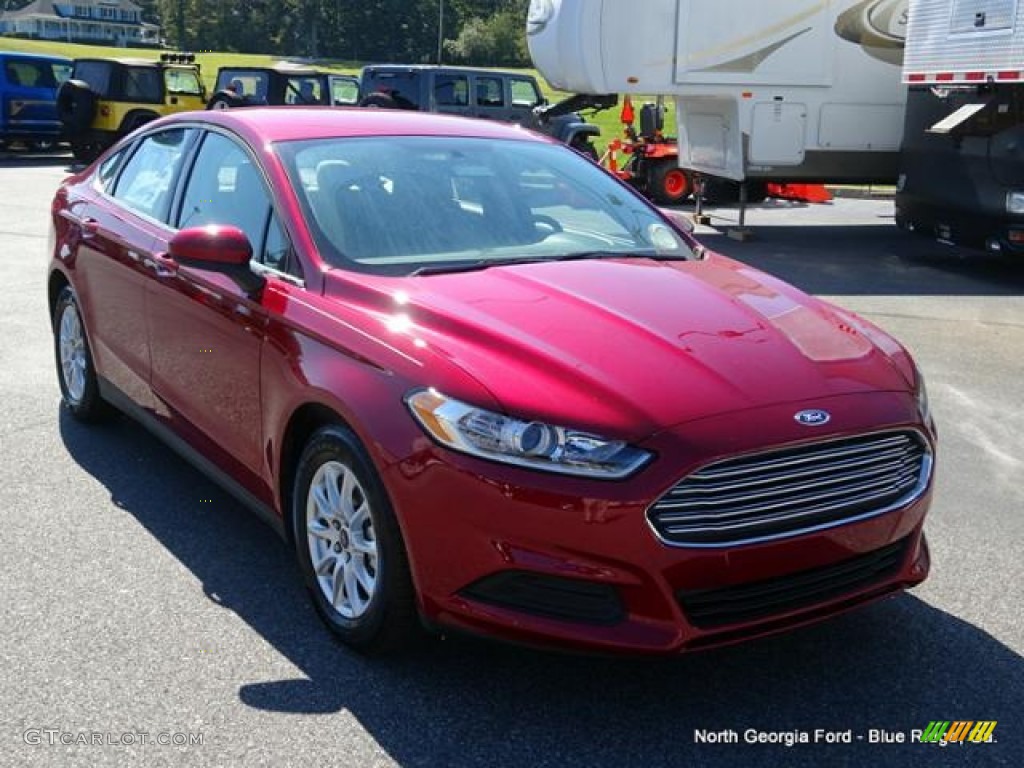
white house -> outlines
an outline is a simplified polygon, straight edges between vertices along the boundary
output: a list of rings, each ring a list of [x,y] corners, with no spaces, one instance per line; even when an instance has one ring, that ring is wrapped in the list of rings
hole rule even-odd
[[[22,9],[0,12],[0,35],[24,37],[38,39],[124,46],[137,46],[156,45],[159,40],[159,26],[142,21],[142,9],[129,0],[72,0],[68,3],[57,0],[35,0]]]

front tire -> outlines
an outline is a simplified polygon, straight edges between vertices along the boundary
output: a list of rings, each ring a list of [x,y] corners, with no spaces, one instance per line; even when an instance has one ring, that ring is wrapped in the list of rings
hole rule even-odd
[[[73,417],[84,422],[96,421],[109,414],[109,408],[101,396],[91,353],[74,291],[66,285],[59,294],[55,307],[53,317],[54,347],[58,378],[64,404]]]
[[[366,452],[353,433],[339,424],[318,429],[306,446],[298,463],[292,501],[295,546],[300,568],[314,604],[322,619],[339,639],[356,650],[370,655],[404,648],[419,636],[420,628],[406,551],[399,527],[384,488]]]

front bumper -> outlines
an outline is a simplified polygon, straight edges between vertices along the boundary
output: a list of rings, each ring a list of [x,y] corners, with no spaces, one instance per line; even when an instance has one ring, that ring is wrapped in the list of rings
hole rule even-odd
[[[813,622],[922,582],[930,564],[921,529],[931,496],[931,476],[917,497],[883,514],[771,541],[716,547],[668,546],[657,539],[646,510],[682,477],[712,461],[776,446],[818,441],[891,429],[919,431],[931,450],[934,438],[921,423],[912,398],[905,394],[877,393],[831,398],[804,405],[828,410],[833,416],[829,433],[796,424],[792,404],[715,417],[665,431],[642,446],[657,453],[657,460],[626,482],[599,482],[535,473],[455,455],[423,439],[414,454],[384,473],[404,532],[424,617],[430,623],[527,643],[587,650],[663,654],[727,644]]]

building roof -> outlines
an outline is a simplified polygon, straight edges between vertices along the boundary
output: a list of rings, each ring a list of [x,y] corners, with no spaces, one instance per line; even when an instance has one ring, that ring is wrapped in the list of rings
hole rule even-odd
[[[64,1],[54,0],[34,0],[32,2],[20,9],[7,11],[0,13],[0,17],[5,20],[41,16],[50,16],[60,18],[74,18],[73,14],[68,14],[64,9],[80,5],[92,7],[105,7],[131,11],[142,11],[141,7],[128,0],[68,0]]]

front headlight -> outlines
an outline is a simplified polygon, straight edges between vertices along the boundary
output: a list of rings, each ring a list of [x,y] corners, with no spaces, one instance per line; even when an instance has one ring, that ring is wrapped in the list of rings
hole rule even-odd
[[[1024,192],[1008,192],[1006,196],[1006,211],[1010,214],[1024,214]]]
[[[620,441],[608,440],[592,434],[534,421],[528,422],[466,404],[430,389],[417,391],[407,396],[406,403],[414,417],[429,435],[448,448],[482,458],[543,471],[602,479],[620,479],[632,474],[650,460],[651,454]]]

